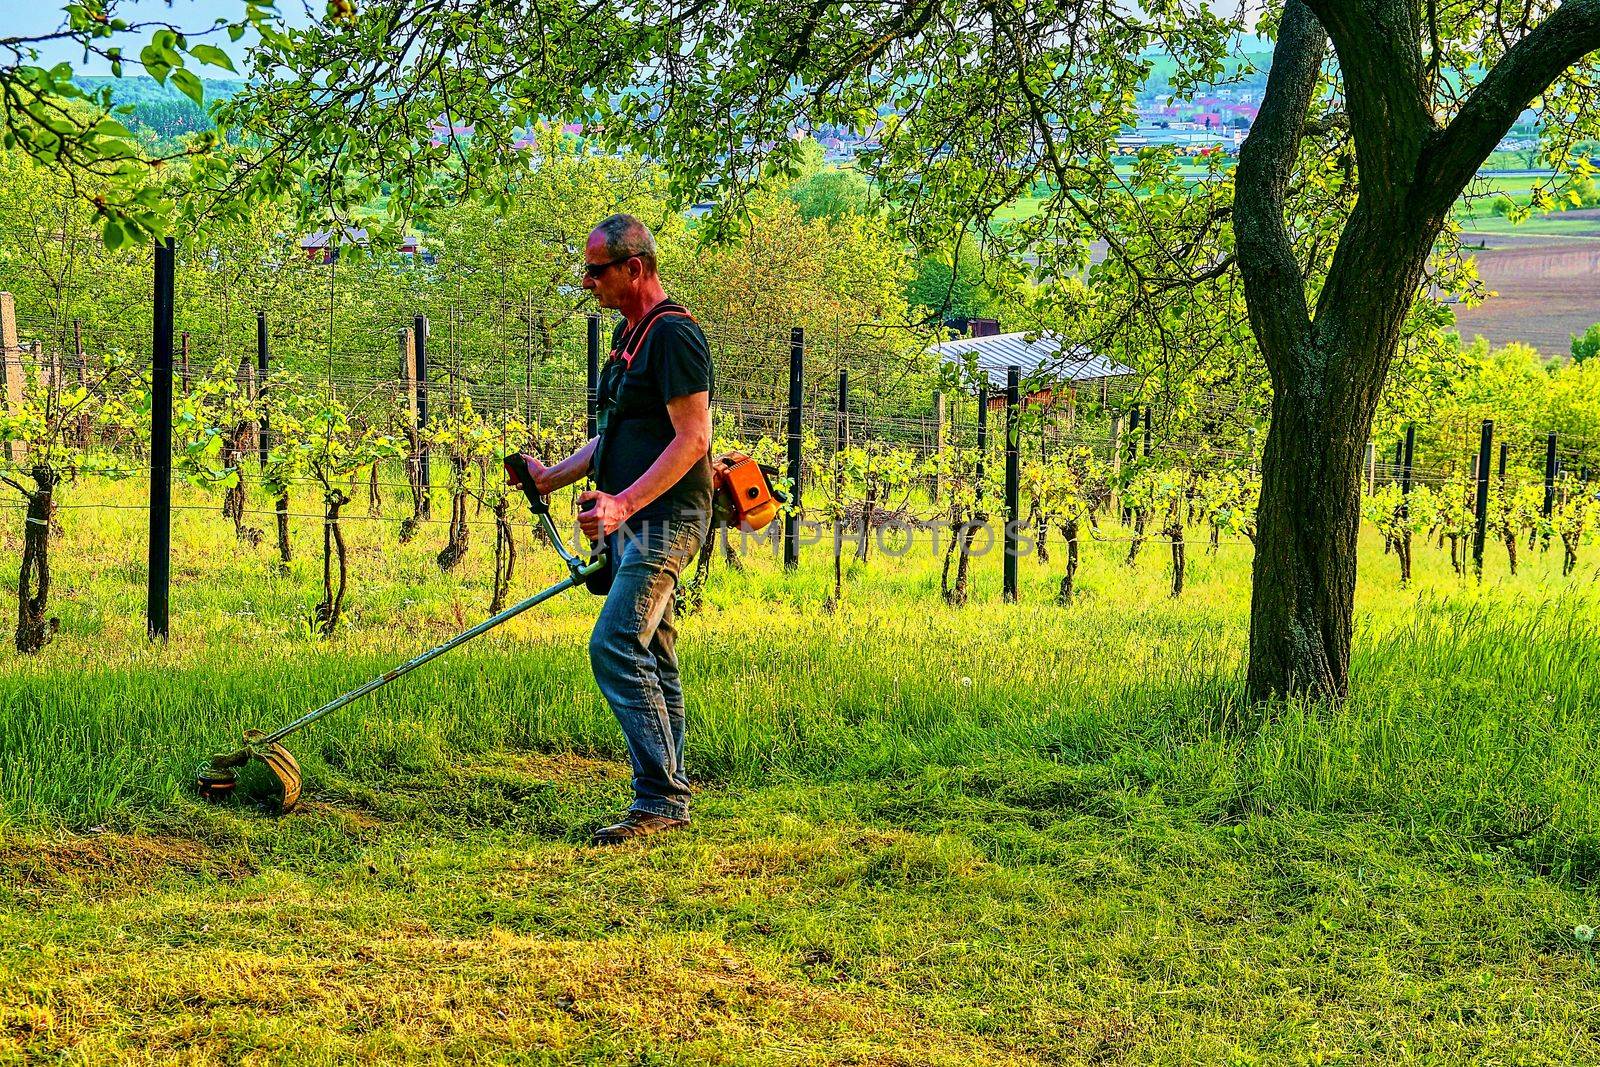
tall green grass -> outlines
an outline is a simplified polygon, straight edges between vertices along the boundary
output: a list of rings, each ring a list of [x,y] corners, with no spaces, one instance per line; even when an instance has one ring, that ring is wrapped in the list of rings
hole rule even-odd
[[[1228,543],[1214,556],[1193,544],[1189,585],[1181,600],[1169,598],[1166,546],[1149,544],[1135,569],[1123,564],[1124,543],[1087,543],[1076,604],[1053,604],[1059,562],[1024,561],[1022,603],[1000,602],[998,554],[976,561],[973,604],[953,610],[937,596],[939,558],[920,546],[900,560],[875,551],[868,565],[851,564],[844,607],[823,611],[832,586],[828,545],[808,547],[801,571],[787,576],[767,553],[748,555],[742,576],[718,562],[704,610],[682,621],[680,647],[690,700],[689,769],[702,784],[924,780],[931,770],[1018,761],[1091,769],[1103,789],[1147,792],[1206,821],[1225,824],[1260,814],[1306,811],[1379,819],[1422,847],[1517,850],[1534,868],[1584,883],[1600,876],[1600,806],[1593,784],[1600,620],[1591,566],[1564,580],[1552,560],[1535,557],[1514,580],[1491,564],[1483,586],[1460,582],[1437,554],[1419,548],[1416,587],[1397,590],[1392,561],[1367,544],[1358,599],[1359,636],[1348,703],[1249,708],[1238,699],[1247,625],[1249,545]],[[297,521],[296,564],[280,577],[269,549],[235,546],[221,517],[202,511],[178,512],[172,640],[162,647],[142,639],[142,515],[138,510],[64,511],[56,596],[63,634],[38,657],[0,655],[0,819],[73,828],[182,820],[191,807],[187,780],[204,755],[233,745],[244,728],[282,723],[482,617],[487,604],[492,527],[479,527],[463,573],[442,576],[432,562],[442,527],[400,548],[393,520],[349,523],[354,555],[349,620],[332,641],[312,640],[301,621],[317,598],[319,533],[313,521]],[[461,760],[510,747],[623,757],[622,740],[588,673],[586,641],[597,602],[576,591],[315,725],[291,742],[314,788],[338,796],[448,777]],[[523,539],[519,591],[534,591],[562,573],[554,554]]]

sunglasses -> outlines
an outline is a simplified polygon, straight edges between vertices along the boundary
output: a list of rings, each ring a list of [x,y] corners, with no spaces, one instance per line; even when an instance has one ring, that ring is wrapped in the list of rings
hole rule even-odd
[[[583,267],[583,273],[590,278],[597,278],[611,267],[625,262],[636,257],[628,255],[602,263],[594,264],[586,263]]]

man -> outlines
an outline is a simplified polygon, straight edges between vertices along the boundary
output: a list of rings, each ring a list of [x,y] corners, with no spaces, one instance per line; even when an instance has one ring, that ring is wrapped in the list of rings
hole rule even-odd
[[[635,800],[623,820],[594,833],[596,844],[619,843],[688,824],[690,788],[683,767],[685,714],[674,644],[673,603],[678,576],[708,534],[713,484],[709,459],[711,362],[704,335],[685,309],[667,300],[657,273],[656,246],[648,227],[632,216],[620,214],[605,219],[590,234],[586,246],[583,284],[603,307],[620,311],[625,321],[614,332],[611,355],[601,371],[599,389],[600,433],[575,454],[548,468],[528,457],[538,491],[546,494],[592,474],[597,488],[580,494],[579,528],[594,543],[605,537],[615,573],[590,641],[590,659],[597,683],[624,731],[632,765]]]

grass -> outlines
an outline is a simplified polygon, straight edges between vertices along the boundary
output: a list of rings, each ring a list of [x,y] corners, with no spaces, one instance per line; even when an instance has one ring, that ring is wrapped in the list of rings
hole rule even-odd
[[[298,522],[294,572],[276,577],[267,549],[235,549],[214,512],[179,511],[172,641],[143,643],[140,512],[64,510],[58,608],[65,632],[38,658],[0,657],[0,1060],[338,1062],[366,1058],[618,1063],[1083,1063],[1584,1062],[1599,1059],[1600,974],[1576,929],[1600,919],[1600,821],[1592,709],[1600,700],[1600,613],[1592,559],[1569,581],[1543,556],[1512,580],[1494,549],[1482,587],[1459,582],[1434,550],[1418,548],[1415,588],[1396,590],[1392,560],[1365,546],[1352,699],[1340,708],[1245,709],[1236,699],[1247,606],[1248,545],[1191,546],[1190,588],[1171,601],[1161,544],[1127,569],[1122,542],[1088,545],[1077,605],[1050,604],[1057,564],[1023,563],[1023,603],[1000,603],[998,557],[978,561],[975,603],[960,611],[938,603],[936,562],[922,552],[854,568],[845,609],[829,616],[826,545],[793,577],[758,555],[743,577],[718,571],[706,610],[682,623],[696,825],[648,846],[596,854],[582,839],[627,800],[621,741],[587,674],[584,643],[595,602],[577,593],[542,607],[296,738],[312,801],[286,820],[193,802],[183,785],[196,759],[247,726],[275,722],[354,684],[481,615],[489,597],[484,526],[460,575],[440,576],[430,561],[443,527],[397,549],[393,521],[353,522],[352,619],[331,642],[309,640],[299,620],[316,600],[316,525]],[[557,571],[527,543],[518,590],[539,588]],[[92,496],[131,504],[137,487],[125,483]]]

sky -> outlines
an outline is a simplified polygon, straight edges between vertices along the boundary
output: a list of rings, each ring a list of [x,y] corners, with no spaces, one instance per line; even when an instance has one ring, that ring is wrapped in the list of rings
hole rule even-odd
[[[244,0],[114,0],[114,16],[133,22],[152,21],[172,24],[189,33],[208,28],[218,19],[242,18],[245,8]],[[0,0],[0,32],[7,36],[29,36],[52,33],[65,27],[65,19],[58,2],[50,0]],[[72,63],[76,74],[110,75],[109,65],[97,57],[84,61],[83,51],[69,42],[50,42],[39,46],[41,65],[49,66],[62,61]],[[279,0],[278,9],[289,24],[302,26],[311,23],[312,17],[305,0]],[[224,33],[218,33],[214,42],[228,52],[238,66],[251,41],[250,35],[231,45]],[[149,32],[136,36],[130,33],[119,43],[130,57],[136,57]],[[206,76],[227,75],[213,68],[204,72]],[[125,74],[143,73],[125,66]]]

